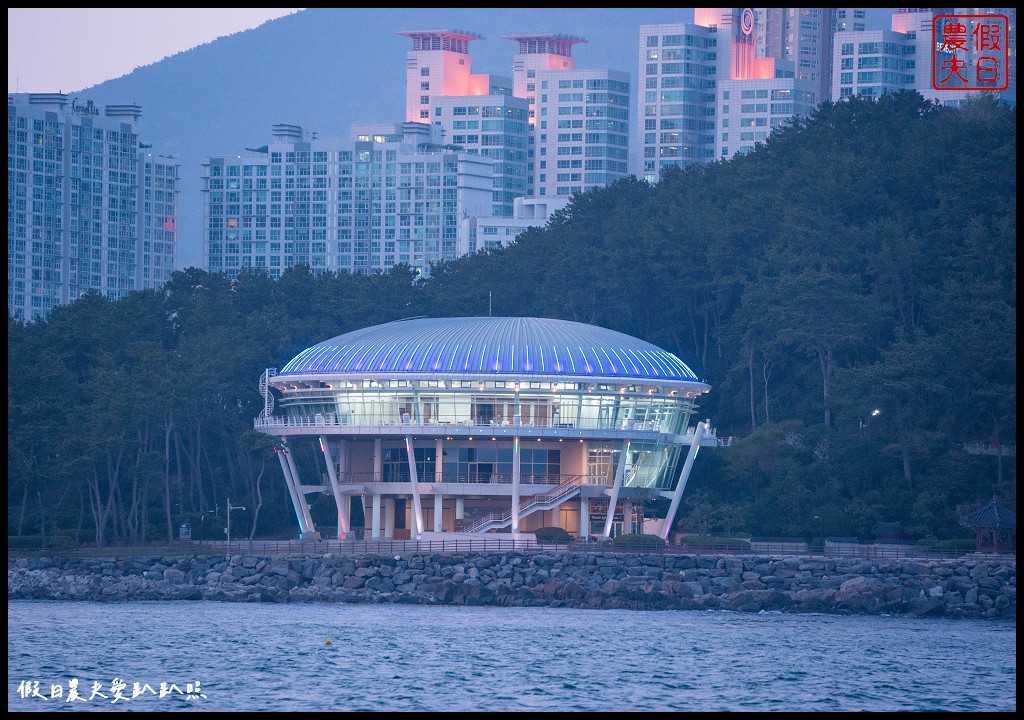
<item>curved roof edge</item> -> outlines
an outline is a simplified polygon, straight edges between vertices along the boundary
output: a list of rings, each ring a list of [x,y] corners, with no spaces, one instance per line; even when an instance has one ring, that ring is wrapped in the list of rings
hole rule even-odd
[[[291,360],[277,376],[358,374],[375,373],[387,374],[496,375],[545,376],[553,378],[604,378],[612,381],[629,379],[695,382],[706,384],[677,356],[650,343],[614,330],[572,321],[541,318],[503,317],[462,317],[458,318],[412,318],[364,328],[340,335],[308,348]]]

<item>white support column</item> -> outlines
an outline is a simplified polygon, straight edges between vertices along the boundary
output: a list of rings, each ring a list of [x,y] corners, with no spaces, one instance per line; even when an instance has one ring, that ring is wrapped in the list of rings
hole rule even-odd
[[[294,485],[289,466],[286,457],[286,451],[283,447],[275,452],[279,459],[287,488],[290,496],[299,526],[300,536],[306,532],[305,521],[298,500],[297,490]]]
[[[441,533],[443,525],[443,495],[439,492],[435,492],[434,497],[433,530],[436,533]]]
[[[521,457],[520,446],[520,438],[517,434],[513,440],[512,473],[511,519],[511,533],[518,533],[520,530],[520,480],[521,470],[520,461]]]
[[[285,455],[291,474],[296,493],[297,501],[305,522],[305,528],[302,533],[303,539],[313,539],[305,537],[308,534],[315,537],[316,532],[314,524],[311,517],[309,506],[304,493],[301,488],[301,482],[295,461],[292,447],[289,443],[285,448]]]
[[[443,480],[443,455],[444,443],[443,439],[439,438],[435,440],[435,466],[434,481],[439,487]]]
[[[667,540],[669,536],[673,522],[695,458],[708,423],[702,421],[697,424],[690,449],[676,485],[661,534],[662,540]]]
[[[590,517],[590,498],[581,497],[580,502],[580,523],[579,536],[583,541],[589,537]]]
[[[371,528],[371,539],[375,540],[379,540],[381,536],[381,497],[380,493],[373,493]]]
[[[603,537],[610,537],[618,497],[623,481],[630,445],[630,441],[626,440],[620,453],[620,456],[613,485],[609,499],[608,511],[603,531]]]
[[[382,462],[382,442],[380,438],[374,439],[374,453],[373,457],[374,463],[374,473],[373,482],[378,483],[383,481]]]
[[[348,515],[345,511],[344,503],[340,488],[336,469],[327,439],[324,435],[319,435],[319,441],[326,463],[338,514],[338,523],[337,536],[338,540],[347,538],[348,528]]]
[[[389,540],[393,539],[393,534],[395,527],[395,501],[393,497],[387,497],[385,500],[385,513],[384,536],[385,539]]]
[[[418,485],[418,476],[412,439],[410,435],[406,435],[405,439],[408,463],[409,464],[413,506],[412,509],[412,539],[416,540],[424,531],[424,524],[422,512],[422,508]]]
[[[438,437],[435,441],[435,462],[434,485],[434,514],[433,531],[441,534],[443,526],[443,496],[441,492],[443,480],[443,448],[444,440]]]
[[[339,446],[338,469],[340,480],[347,483],[350,482],[348,468],[349,470],[349,450],[347,441],[344,439],[339,439]]]
[[[632,522],[633,504],[631,500],[623,499],[622,502],[623,524],[623,533],[631,533],[635,532]]]
[[[464,509],[464,499],[460,497],[456,499],[455,512],[455,520],[463,520],[465,516]]]

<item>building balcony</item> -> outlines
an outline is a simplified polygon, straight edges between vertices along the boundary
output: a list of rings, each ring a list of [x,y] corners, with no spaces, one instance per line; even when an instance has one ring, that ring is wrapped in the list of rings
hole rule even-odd
[[[655,441],[665,434],[657,422],[611,421],[585,421],[581,423],[526,423],[514,421],[438,421],[420,422],[410,419],[395,422],[385,420],[372,423],[353,423],[332,413],[310,415],[261,417],[254,420],[254,429],[276,436],[306,436],[320,434],[331,436],[403,437],[407,435],[447,439],[521,437],[563,439],[628,439],[636,441]],[[693,429],[689,428],[684,436],[666,434],[683,442],[692,441]]]

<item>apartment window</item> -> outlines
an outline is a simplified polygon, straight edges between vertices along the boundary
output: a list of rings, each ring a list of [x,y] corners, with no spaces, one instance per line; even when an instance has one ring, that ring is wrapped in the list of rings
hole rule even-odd
[[[428,67],[424,67],[426,68],[421,68],[420,73],[421,73],[421,77],[428,77],[430,74],[430,68]]]

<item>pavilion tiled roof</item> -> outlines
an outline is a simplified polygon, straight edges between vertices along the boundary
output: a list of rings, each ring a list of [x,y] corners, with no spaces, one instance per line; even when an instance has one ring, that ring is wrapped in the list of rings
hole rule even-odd
[[[975,529],[994,529],[1015,531],[1015,512],[999,505],[994,496],[989,503],[973,512],[963,516],[960,519],[961,524],[967,527]]]

